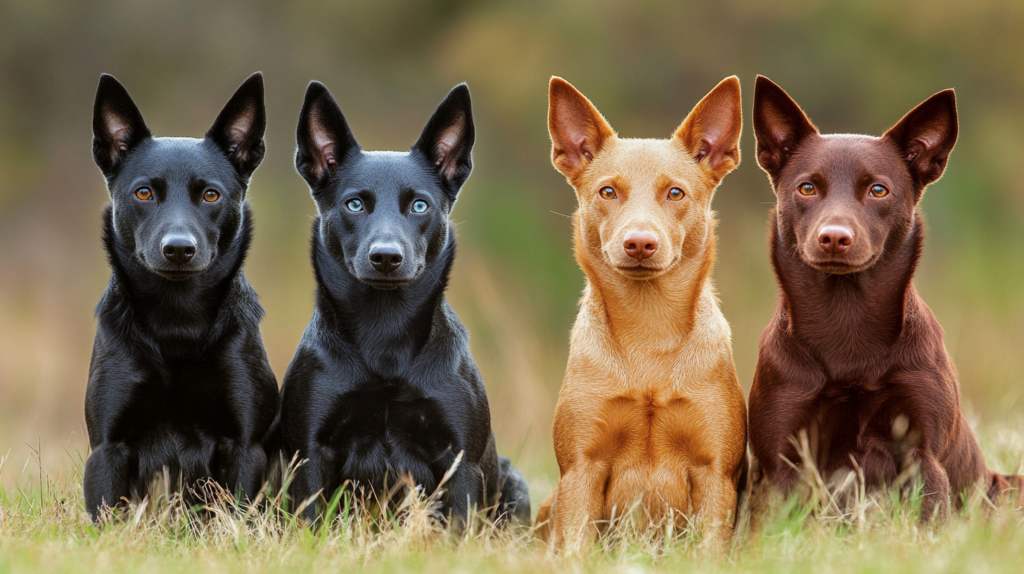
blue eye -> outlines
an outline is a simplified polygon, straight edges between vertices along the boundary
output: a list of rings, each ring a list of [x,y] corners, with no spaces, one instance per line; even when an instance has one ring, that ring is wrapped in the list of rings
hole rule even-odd
[[[350,199],[346,204],[348,209],[353,212],[359,212],[363,210],[363,205],[361,200],[357,199]]]
[[[415,200],[412,205],[412,211],[415,213],[423,213],[428,209],[428,204],[423,200]]]

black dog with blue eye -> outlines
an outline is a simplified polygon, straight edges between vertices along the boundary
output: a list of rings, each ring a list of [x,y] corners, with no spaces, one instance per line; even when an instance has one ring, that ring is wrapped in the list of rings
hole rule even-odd
[[[153,137],[127,91],[110,75],[101,76],[94,107],[93,157],[105,177],[111,202],[103,214],[104,242],[112,272],[106,292],[96,309],[98,323],[89,373],[85,412],[91,450],[84,469],[84,503],[95,521],[104,507],[114,507],[134,497],[143,498],[154,478],[165,475],[188,491],[198,481],[211,479],[248,501],[255,497],[266,475],[267,457],[261,443],[278,410],[277,386],[258,330],[263,311],[241,269],[252,234],[252,218],[245,200],[249,178],[264,156],[265,113],[262,76],[256,73],[238,88],[203,139]]]
[[[362,152],[337,104],[323,84],[310,83],[298,123],[296,168],[309,185],[320,214],[313,224],[312,259],[317,286],[315,310],[282,383],[280,424],[287,459],[296,453],[304,462],[296,472],[289,492],[297,502],[321,492],[321,501],[349,481],[381,498],[406,475],[428,494],[434,492],[461,452],[463,457],[444,488],[443,513],[460,523],[474,509],[494,509],[494,517],[530,521],[527,484],[506,458],[497,455],[485,389],[469,348],[467,332],[444,296],[455,255],[455,239],[448,216],[470,171],[474,132],[469,89],[463,84],[454,88],[436,110],[410,152]],[[307,520],[316,520],[317,508],[311,504],[303,514]]]

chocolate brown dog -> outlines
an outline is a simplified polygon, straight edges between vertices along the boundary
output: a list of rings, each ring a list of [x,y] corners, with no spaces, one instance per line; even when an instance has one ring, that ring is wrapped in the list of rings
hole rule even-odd
[[[800,481],[800,471],[785,462],[801,460],[791,439],[804,429],[813,434],[812,453],[824,477],[852,468],[851,459],[862,468],[869,487],[892,483],[902,471],[919,464],[924,484],[923,520],[946,513],[977,485],[993,499],[1002,499],[1014,488],[1017,505],[1024,501],[1021,476],[1002,476],[986,468],[980,448],[960,408],[959,388],[955,369],[945,349],[940,325],[916,291],[912,279],[922,250],[924,231],[918,204],[927,186],[941,177],[958,132],[954,91],[944,90],[920,104],[881,137],[854,135],[820,135],[803,111],[780,87],[764,77],[757,77],[753,112],[759,165],[768,173],[778,200],[770,224],[771,259],[780,289],[777,313],[762,335],[757,367],[749,401],[750,444],[768,483],[786,492]]]

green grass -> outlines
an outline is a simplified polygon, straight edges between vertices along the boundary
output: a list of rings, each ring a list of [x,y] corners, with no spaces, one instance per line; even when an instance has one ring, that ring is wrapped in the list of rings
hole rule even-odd
[[[15,572],[374,572],[454,572],[474,574],[552,572],[812,572],[816,574],[852,572],[1024,572],[1024,511],[992,507],[979,496],[972,496],[965,508],[943,523],[923,524],[918,522],[919,489],[901,498],[895,491],[864,492],[855,474],[828,486],[810,471],[803,500],[776,501],[753,531],[745,525],[750,517],[744,513],[731,549],[726,555],[709,555],[701,543],[701,524],[681,529],[645,525],[642,520],[627,520],[612,526],[605,535],[584,552],[553,554],[525,528],[498,530],[477,520],[459,538],[445,533],[436,519],[437,493],[431,496],[400,495],[385,515],[353,502],[349,496],[334,496],[329,507],[330,526],[309,530],[279,512],[236,509],[227,493],[210,490],[204,507],[185,508],[175,495],[135,504],[120,518],[97,528],[86,518],[81,495],[81,460],[53,476],[41,472],[0,488],[0,573]],[[994,428],[981,437],[991,465],[1004,472],[1018,471],[1024,451],[1024,425]],[[280,497],[270,496],[263,508],[280,508]]]

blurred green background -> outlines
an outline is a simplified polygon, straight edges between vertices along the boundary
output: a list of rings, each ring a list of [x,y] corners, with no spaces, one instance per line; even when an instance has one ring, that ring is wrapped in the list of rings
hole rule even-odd
[[[477,124],[476,168],[454,211],[460,248],[449,299],[471,331],[473,349],[487,384],[500,449],[518,460],[542,496],[556,477],[550,437],[551,418],[583,278],[571,255],[572,190],[550,165],[546,120],[547,78],[561,74],[589,96],[624,137],[667,137],[704,94],[725,76],[737,74],[744,88],[744,112],[749,115],[754,74],[766,74],[790,92],[823,131],[880,134],[916,104],[943,88],[957,88],[961,135],[945,176],[922,200],[931,232],[916,283],[942,322],[961,377],[965,405],[973,420],[985,422],[1019,416],[1024,409],[1019,373],[1024,369],[1024,250],[1024,178],[1024,4],[1018,0],[829,2],[812,0],[762,0],[702,2],[519,1],[209,2],[3,0],[0,14],[0,457],[12,447],[12,463],[0,481],[13,481],[31,446],[56,465],[70,463],[66,451],[84,451],[83,399],[94,326],[92,311],[109,277],[98,234],[106,189],[90,154],[92,100],[99,73],[111,72],[128,88],[156,135],[202,136],[240,81],[256,69],[265,72],[269,118],[266,159],[254,177],[250,194],[257,232],[246,270],[268,313],[262,329],[274,369],[282,376],[312,309],[313,284],[306,251],[314,203],[293,168],[294,128],[306,83],[315,78],[328,84],[365,149],[408,149],[446,90],[465,80],[472,90]],[[754,142],[746,114],[741,166],[723,182],[714,203],[720,217],[720,251],[716,277],[725,314],[733,325],[735,357],[742,383],[749,388],[760,333],[773,312],[776,290],[766,256],[766,216],[774,197],[753,156]]]

